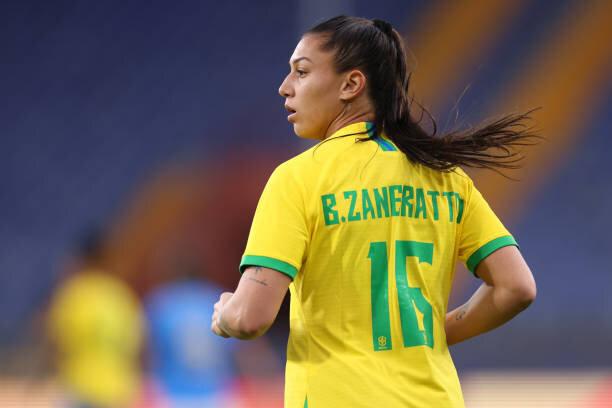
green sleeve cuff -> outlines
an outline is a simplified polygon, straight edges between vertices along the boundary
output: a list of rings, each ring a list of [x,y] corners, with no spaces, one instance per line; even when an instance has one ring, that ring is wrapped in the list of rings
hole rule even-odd
[[[293,280],[297,274],[298,270],[292,265],[288,263],[274,258],[263,256],[259,256],[245,255],[242,259],[239,268],[240,273],[243,273],[246,268],[250,266],[259,266],[268,268],[276,270],[288,276]]]
[[[508,246],[519,246],[515,240],[512,236],[508,235],[509,236],[503,236],[492,240],[487,243],[474,252],[468,259],[466,263],[469,270],[476,276],[475,270],[479,263],[491,254],[497,250],[503,247]]]

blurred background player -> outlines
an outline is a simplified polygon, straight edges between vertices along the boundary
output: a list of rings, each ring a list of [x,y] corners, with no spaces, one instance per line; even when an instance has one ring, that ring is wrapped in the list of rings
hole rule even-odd
[[[208,330],[209,316],[219,292],[219,287],[198,277],[195,267],[186,257],[178,258],[172,257],[173,262],[161,261],[155,266],[159,275],[159,284],[145,299],[145,307],[149,330],[148,335],[150,366],[149,374],[152,380],[158,406],[166,408],[209,407],[220,407],[231,406],[231,389],[236,373],[233,355],[235,343],[225,342]]]
[[[213,265],[214,260],[203,261],[201,253],[188,233],[175,231],[166,233],[155,242],[145,263],[146,274],[150,280],[155,282],[143,297],[148,330],[147,343],[147,375],[149,379],[147,407],[167,408],[216,407],[276,407],[277,401],[265,396],[270,394],[270,383],[277,383],[276,374],[281,371],[280,360],[267,340],[263,338],[251,343],[228,342],[214,335],[208,328],[209,316],[222,286],[210,282],[208,264]],[[221,253],[232,249],[228,244]]]
[[[79,244],[76,262],[58,287],[53,297],[48,317],[49,336],[56,350],[57,375],[68,396],[66,406],[73,408],[104,408],[131,407],[136,401],[141,387],[140,360],[143,337],[143,319],[138,300],[127,285],[105,268],[103,260],[103,237],[100,231],[92,230],[83,237]]]

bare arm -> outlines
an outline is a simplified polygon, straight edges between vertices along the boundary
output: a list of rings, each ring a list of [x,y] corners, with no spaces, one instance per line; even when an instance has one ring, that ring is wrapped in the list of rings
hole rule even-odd
[[[291,280],[288,276],[275,270],[262,267],[249,267],[243,273],[235,293],[224,292],[215,306],[212,318],[211,329],[215,334],[225,337],[235,337],[241,339],[252,339],[263,335],[274,321],[276,317]]]
[[[476,270],[477,275],[484,281],[469,300],[463,305],[448,313],[446,317],[446,329],[447,343],[451,345],[489,331],[507,322],[530,305],[536,297],[536,285],[532,274],[517,247],[512,246],[501,248],[490,255],[479,264]]]

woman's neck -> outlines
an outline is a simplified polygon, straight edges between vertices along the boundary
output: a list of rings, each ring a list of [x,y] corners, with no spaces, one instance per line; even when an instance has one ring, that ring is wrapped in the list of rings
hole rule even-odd
[[[323,139],[326,139],[342,128],[354,123],[370,121],[374,121],[375,117],[374,110],[367,104],[356,102],[346,103],[346,105],[340,113],[329,125]]]

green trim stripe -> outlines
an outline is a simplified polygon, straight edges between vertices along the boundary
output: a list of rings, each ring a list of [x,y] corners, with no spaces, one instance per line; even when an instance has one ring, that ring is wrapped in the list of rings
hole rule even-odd
[[[380,137],[376,137],[374,140],[377,142],[383,151],[396,151],[395,147],[389,142],[386,140]]]
[[[271,257],[261,256],[245,255],[242,259],[239,267],[240,273],[243,273],[246,268],[250,266],[259,266],[268,268],[273,269],[285,274],[291,278],[294,279],[298,272],[297,268],[292,265],[288,263]]]
[[[385,137],[381,136],[380,138],[385,141],[385,142],[389,147],[391,152],[392,151],[398,151],[398,149],[392,141],[387,137]]]
[[[366,123],[366,130],[370,137],[373,137],[373,131],[374,123],[369,121],[367,122]]]
[[[397,151],[397,149],[393,143],[379,135],[374,134],[374,122],[366,122],[366,130],[369,137],[373,140],[380,146],[383,151]]]
[[[515,240],[512,236],[508,235],[497,238],[490,241],[486,244],[482,246],[471,255],[468,259],[466,263],[469,270],[475,275],[475,270],[479,263],[491,254],[497,250],[503,247],[508,246],[519,246]]]
[[[308,408],[308,399],[306,396],[304,403],[304,408]]]

